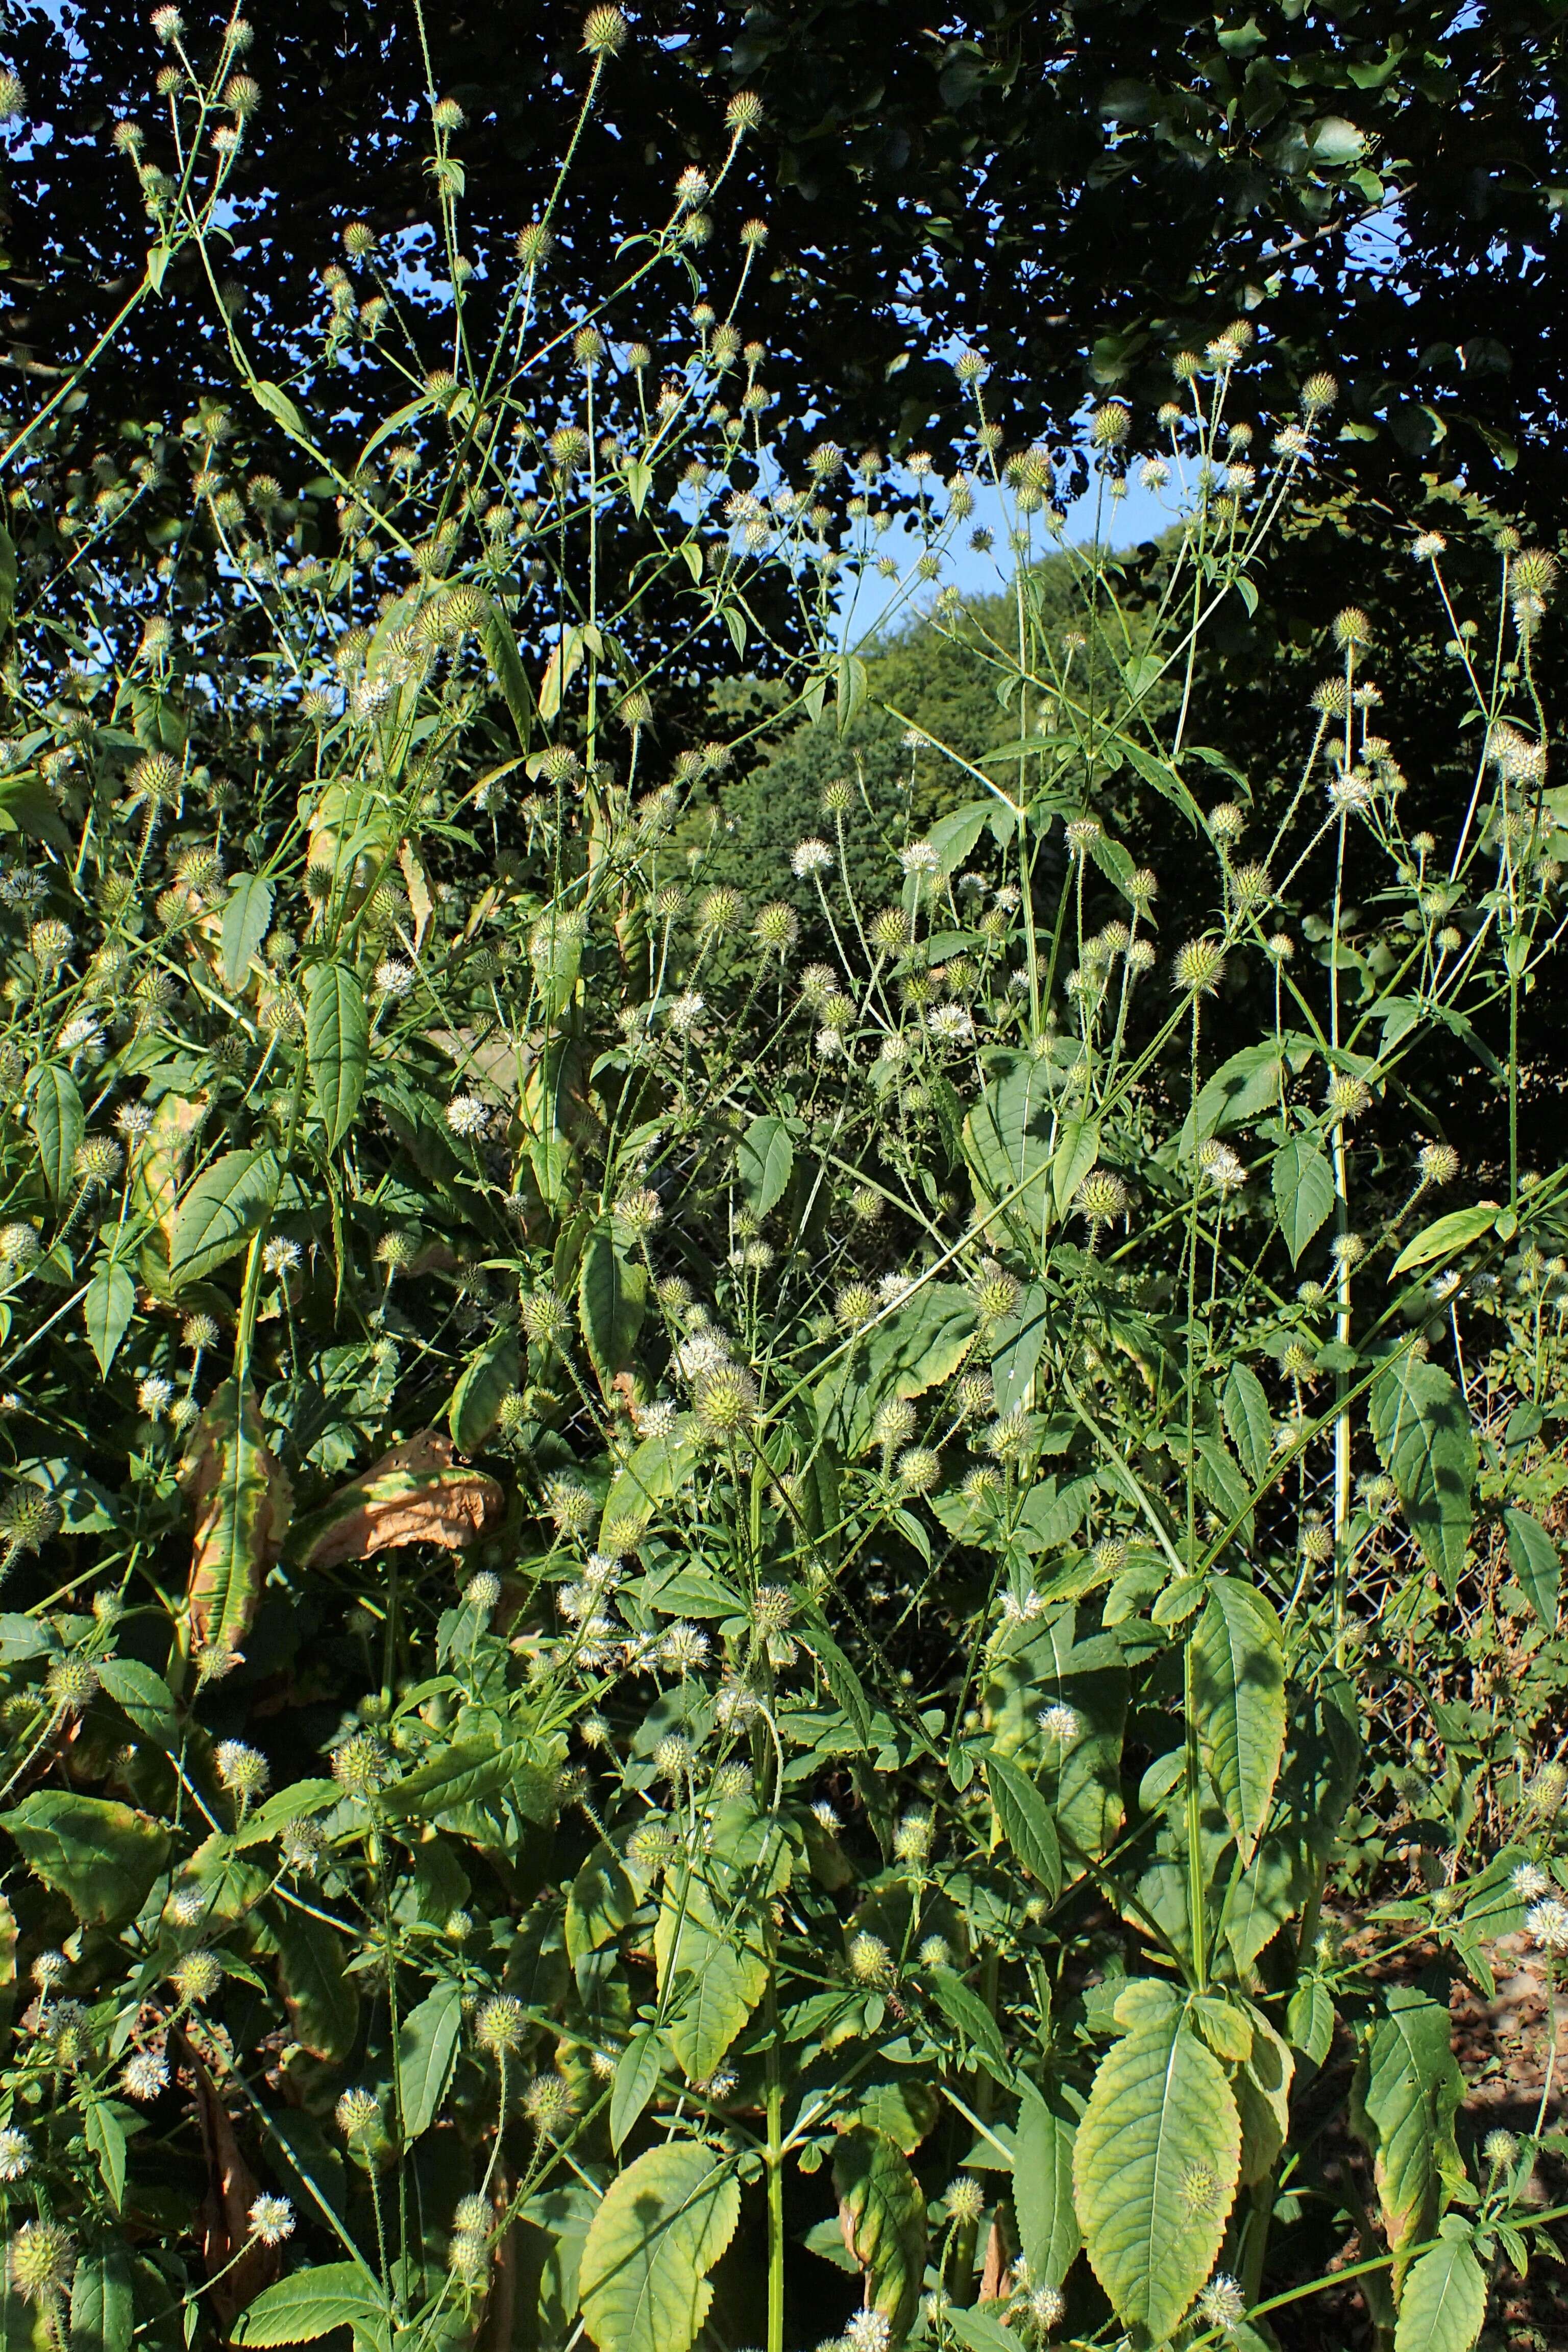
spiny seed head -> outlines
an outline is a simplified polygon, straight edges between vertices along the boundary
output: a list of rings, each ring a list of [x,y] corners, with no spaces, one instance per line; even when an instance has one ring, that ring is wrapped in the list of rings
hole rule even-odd
[[[1112,1171],[1098,1168],[1083,1180],[1076,1196],[1079,1211],[1091,1225],[1096,1226],[1110,1223],[1126,1213],[1130,1196],[1125,1182]]]
[[[531,1341],[539,1346],[556,1345],[566,1336],[571,1327],[571,1318],[563,1301],[552,1290],[541,1288],[524,1297],[521,1303],[521,1318],[525,1333]]]
[[[248,2208],[248,2218],[252,2231],[263,2246],[274,2247],[285,2242],[294,2231],[296,2221],[294,2208],[288,2199],[268,2193],[258,2195]]]
[[[1421,1148],[1417,1155],[1417,1167],[1423,1181],[1429,1185],[1445,1186],[1453,1181],[1459,1171],[1459,1155],[1453,1146],[1444,1143],[1428,1143]]]
[[[782,956],[794,949],[799,938],[799,922],[794,909],[784,901],[767,903],[759,912],[754,926],[754,935],[762,946]]]
[[[7,2127],[0,2130],[0,2181],[12,2182],[25,2176],[30,2167],[32,2159],[31,2143],[26,2134],[18,2129]]]
[[[1173,984],[1177,992],[1188,993],[1195,998],[1211,994],[1218,988],[1225,968],[1225,953],[1220,942],[1205,936],[1188,942],[1177,951],[1173,966]]]
[[[219,1743],[215,1752],[215,1766],[220,1783],[232,1793],[251,1800],[262,1793],[269,1784],[270,1773],[268,1759],[258,1750],[239,1740],[226,1740]]]
[[[1372,626],[1369,616],[1362,608],[1352,606],[1344,608],[1336,615],[1333,625],[1334,641],[1342,648],[1360,648],[1372,642]]]
[[[1519,2156],[1521,2144],[1516,2135],[1505,2128],[1498,2128],[1487,2134],[1482,2143],[1482,2155],[1489,2165],[1500,2168],[1511,2166]]]
[[[599,1517],[598,1509],[591,1494],[576,1481],[564,1477],[556,1477],[548,1482],[543,1497],[546,1514],[561,1532],[567,1535],[584,1533]]]
[[[1560,1763],[1553,1761],[1543,1765],[1528,1784],[1525,1794],[1531,1810],[1541,1817],[1551,1817],[1559,1811],[1568,1791],[1568,1769]]]
[[[374,2093],[364,2087],[353,2087],[342,2093],[337,2101],[334,2112],[339,2128],[351,2142],[366,2137],[374,2130],[380,2119],[380,2104]]]
[[[332,1777],[349,1795],[364,1799],[383,1785],[386,1777],[386,1759],[382,1742],[369,1730],[353,1733],[331,1752],[331,1766]]]
[[[919,1421],[914,1404],[907,1399],[894,1398],[885,1402],[877,1413],[872,1429],[873,1441],[880,1446],[893,1448],[904,1444],[914,1434]]]
[[[724,118],[726,128],[735,133],[744,134],[758,128],[763,119],[763,110],[761,97],[753,91],[742,91],[733,96],[726,107]]]
[[[879,1989],[892,1984],[894,1972],[891,1954],[888,1946],[881,1938],[862,1929],[850,1939],[847,1957],[851,1975],[856,1982],[869,1989]]]
[[[215,1318],[205,1312],[198,1312],[186,1318],[182,1328],[182,1343],[190,1351],[198,1354],[216,1346],[221,1336],[220,1328]]]
[[[30,1486],[14,1487],[0,1508],[0,1538],[12,1552],[35,1551],[57,1534],[62,1523],[62,1509],[55,1499]]]
[[[1329,372],[1317,372],[1310,375],[1302,385],[1300,399],[1301,409],[1310,418],[1314,417],[1334,405],[1339,396],[1339,386],[1336,378]]]
[[[481,2001],[475,2016],[474,2033],[477,2046],[493,2055],[510,2054],[521,2046],[526,2032],[527,2015],[523,2003],[511,1995],[494,1995]]]
[[[752,1426],[757,1412],[758,1397],[755,1383],[742,1367],[720,1363],[704,1371],[694,1385],[693,1406],[701,1431],[711,1439],[723,1441]]]
[[[7,2253],[7,2272],[13,2287],[25,2300],[41,2305],[61,2294],[69,2286],[76,2265],[76,2247],[70,2233],[60,2223],[35,2221],[25,2223],[11,2242]]]
[[[1213,2277],[1198,2297],[1197,2311],[1206,2324],[1232,2333],[1247,2316],[1247,2298],[1240,2281],[1230,2273],[1219,2273]]]
[[[538,2074],[529,2085],[523,2099],[523,2109],[528,2119],[542,2137],[559,2138],[569,2129],[575,2109],[574,2095],[566,2078],[557,2072]]]
[[[1091,440],[1097,448],[1118,448],[1129,436],[1131,421],[1131,412],[1124,403],[1113,400],[1106,403],[1094,414],[1091,428]]]
[[[743,908],[740,894],[729,886],[721,886],[705,892],[699,902],[696,913],[697,929],[700,937],[709,938],[724,936],[734,929],[742,919]]]
[[[1510,568],[1510,581],[1513,588],[1544,599],[1554,586],[1559,569],[1556,558],[1543,548],[1524,549],[1513,559]]]
[[[962,2225],[972,2226],[978,2223],[984,2210],[984,2194],[980,2183],[971,2176],[962,2175],[950,2184],[946,2195],[946,2201],[950,2217]]]
[[[584,19],[582,44],[584,51],[596,58],[618,54],[625,46],[629,36],[629,24],[618,6],[609,5],[592,8]]]
[[[198,2005],[209,2000],[216,1995],[223,1981],[223,1969],[218,1957],[211,1951],[198,1950],[185,1954],[170,1971],[170,1981],[181,2001]]]
[[[1002,1321],[1014,1313],[1021,1297],[1021,1286],[1015,1276],[993,1262],[987,1262],[982,1267],[979,1276],[972,1286],[972,1297],[984,1321],[990,1323]]]
[[[1325,1107],[1331,1119],[1342,1121],[1352,1120],[1364,1113],[1370,1107],[1373,1099],[1371,1091],[1363,1079],[1351,1073],[1336,1072],[1330,1080],[1326,1092]]]
[[[900,907],[888,907],[874,914],[868,928],[868,935],[873,948],[880,954],[898,954],[908,945],[912,935],[909,918]]]
[[[925,1494],[940,1483],[942,1468],[941,1454],[930,1447],[916,1447],[905,1452],[899,1459],[896,1473],[900,1490],[911,1494]]]
[[[871,1284],[863,1280],[852,1280],[841,1288],[835,1302],[834,1311],[835,1320],[842,1330],[855,1331],[872,1319],[878,1309],[877,1293]]]
[[[32,1266],[42,1254],[42,1244],[37,1230],[29,1223],[18,1221],[0,1226],[0,1266],[12,1270]]]
[[[90,1704],[100,1686],[99,1669],[89,1659],[73,1656],[58,1660],[51,1664],[46,1677],[46,1689],[52,1706],[66,1712],[76,1713]]]

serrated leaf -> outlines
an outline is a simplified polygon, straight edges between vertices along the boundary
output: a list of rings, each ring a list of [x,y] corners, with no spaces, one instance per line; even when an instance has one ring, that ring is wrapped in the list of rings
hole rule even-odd
[[[412,2142],[429,2129],[443,2101],[456,2059],[462,2021],[462,1987],[455,1979],[440,1983],[401,2021],[398,2040],[398,2082],[404,2141]]]
[[[80,1095],[68,1070],[47,1065],[36,1073],[30,1087],[29,1116],[46,1182],[55,1201],[64,1201],[75,1188],[74,1160],[85,1130],[85,1115]]]
[[[991,1368],[995,1412],[1003,1417],[1027,1401],[1045,1343],[1048,1297],[1041,1284],[1027,1284],[1013,1314],[996,1327],[992,1335]]]
[[[385,2304],[369,2273],[356,2263],[344,2262],[300,2269],[267,2289],[238,2315],[228,2334],[231,2344],[239,2347],[272,2347],[313,2341],[344,2326],[374,2335],[385,2332],[389,2323]]]
[[[589,1356],[605,1395],[611,1396],[617,1377],[630,1369],[647,1304],[647,1275],[644,1266],[619,1255],[608,1226],[601,1226],[590,1236],[583,1255],[578,1290],[579,1323]]]
[[[434,1819],[455,1807],[480,1802],[507,1788],[530,1818],[548,1817],[554,1779],[532,1757],[523,1742],[499,1743],[493,1738],[458,1741],[437,1747],[426,1760],[382,1793],[380,1806],[390,1817]]]
[[[1437,1365],[1405,1352],[1377,1378],[1371,1391],[1370,1419],[1379,1456],[1393,1477],[1405,1515],[1426,1560],[1452,1595],[1463,1570],[1473,1512],[1471,1497],[1478,1469],[1477,1445],[1466,1401],[1449,1374]]]
[[[617,2060],[612,2085],[609,2124],[612,2148],[617,2155],[657,2088],[665,2061],[664,2035],[658,2027],[647,2023],[635,2029]]]
[[[100,1687],[123,1710],[142,1735],[174,1752],[178,1747],[179,1727],[172,1695],[165,1681],[148,1665],[133,1659],[115,1657],[104,1660],[98,1668]]]
[[[1461,2172],[1451,2121],[1463,2090],[1463,2079],[1452,2054],[1448,2008],[1415,1987],[1400,1987],[1388,1993],[1386,2014],[1375,2023],[1366,2040],[1353,2082],[1350,2107],[1351,2128],[1370,2152],[1386,2240],[1395,2258],[1394,2281],[1396,2296],[1409,2263],[1409,2250],[1433,2234],[1443,2203],[1445,2179]]]
[[[1222,1412],[1233,1444],[1255,1487],[1267,1476],[1273,1455],[1273,1419],[1261,1381],[1247,1365],[1237,1360],[1231,1368],[1222,1397]]]
[[[1208,1597],[1193,1638],[1194,1704],[1203,1762],[1215,1787],[1244,1862],[1250,1861],[1268,1817],[1286,1740],[1284,1641],[1274,1607],[1258,1589],[1229,1577],[1216,1577],[1209,1582]]]
[[[1390,1270],[1390,1281],[1406,1272],[1452,1255],[1494,1230],[1500,1205],[1494,1202],[1486,1202],[1446,1213],[1426,1227],[1405,1246]]]
[[[1045,1062],[1020,1055],[989,1080],[980,1098],[966,1116],[963,1129],[964,1154],[982,1205],[988,1208],[1007,1201],[1006,1219],[1016,1231],[1037,1235],[1050,1213],[1047,1177],[1051,1159],[1047,1125],[1051,1098]]]
[[[537,707],[510,620],[493,602],[480,631],[480,640],[488,660],[500,688],[522,751],[528,751]]]
[[[554,1020],[569,1003],[576,987],[585,942],[585,931],[581,914],[552,908],[534,926],[528,940],[530,962],[546,1021]]]
[[[1556,1631],[1561,1595],[1562,1555],[1554,1539],[1532,1516],[1516,1507],[1510,1507],[1505,1514],[1510,1566],[1515,1580],[1525,1593],[1542,1624],[1549,1633]]]
[[[1074,2155],[1075,2200],[1089,2263],[1122,2323],[1143,2327],[1154,2343],[1171,2336],[1211,2272],[1222,2244],[1238,2176],[1241,2130],[1235,2103],[1222,2066],[1187,2026],[1178,2003],[1162,2021],[1134,2030],[1112,2044],[1100,2062],[1077,2135]]]
[[[123,2203],[126,2176],[127,2140],[124,2128],[111,2103],[100,2096],[92,2096],[87,2106],[84,2131],[88,2147],[93,2156],[112,2209],[118,2213]]]
[[[1005,2052],[1002,2035],[992,2013],[984,2001],[951,1969],[942,1967],[931,1970],[931,1988],[944,2014],[964,2037],[999,2064],[1005,2063]]]
[[[584,2326],[600,2352],[688,2352],[706,2319],[713,2293],[707,2275],[730,2243],[740,2215],[739,2187],[731,2170],[700,2143],[671,2142],[646,2152],[612,2182],[589,2227],[579,2266],[579,2291]]]
[[[237,991],[244,985],[253,959],[263,944],[270,924],[274,898],[272,883],[252,873],[235,877],[222,919],[220,944],[223,980],[227,990]]]
[[[926,835],[927,845],[937,852],[942,875],[946,879],[968,860],[998,803],[994,798],[967,803],[948,812],[932,823]]]
[[[301,414],[293,400],[276,383],[266,380],[257,380],[251,385],[253,395],[260,406],[293,437],[303,445],[309,446],[309,436]]]
[[[1312,1139],[1297,1135],[1286,1142],[1276,1154],[1270,1181],[1279,1225],[1294,1265],[1299,1265],[1301,1255],[1333,1210],[1335,1194],[1331,1166],[1326,1154]]]
[[[71,2286],[69,2318],[69,2352],[130,2352],[135,2324],[132,2258],[127,2247],[112,2245],[84,2256],[77,2264]]]
[[[1101,1132],[1097,1119],[1068,1118],[1062,1121],[1051,1165],[1052,1195],[1058,1220],[1067,1217],[1080,1184],[1098,1163]]]
[[[291,1484],[266,1446],[257,1396],[230,1379],[220,1385],[199,1419],[179,1468],[180,1481],[194,1508],[193,1549],[186,1595],[195,1640],[236,1658],[256,1614],[266,1577],[280,1557],[293,1508]]]
[[[281,1183],[281,1167],[274,1151],[255,1148],[225,1152],[196,1177],[182,1198],[174,1223],[170,1246],[170,1277],[175,1287],[203,1277],[247,1244],[269,1214]]]
[[[696,1431],[689,1424],[679,1425],[667,1434],[649,1438],[638,1444],[616,1476],[605,1503],[601,1532],[606,1539],[612,1529],[617,1529],[629,1540],[637,1540],[659,1507],[683,1492],[702,1451]]]
[[[1055,1829],[1043,1798],[1032,1780],[1007,1758],[994,1751],[985,1757],[985,1771],[993,1804],[1002,1832],[1016,1858],[1053,1899],[1060,1889],[1060,1853]]]
[[[765,1217],[784,1196],[794,1169],[794,1146],[787,1123],[782,1118],[767,1114],[752,1121],[737,1148],[737,1178],[751,1211],[758,1217]]]
[[[353,1949],[347,1940],[321,1920],[278,1899],[268,1905],[263,1937],[277,1954],[280,1986],[293,2034],[304,2049],[321,2061],[341,2063],[352,2052],[359,2031],[360,2001],[356,1980],[345,1972],[344,1961]]]
[[[1026,2082],[1021,2086],[1019,2113],[1014,2145],[1013,2200],[1021,2249],[1032,2282],[1059,2288],[1079,2249],[1081,2237],[1073,2200],[1073,2155],[1077,2126],[1062,2107]]]
[[[1295,2063],[1289,2045],[1256,2011],[1251,2014],[1252,2043],[1250,2053],[1232,2079],[1242,2126],[1241,2185],[1249,2186],[1271,2172],[1288,2139],[1289,2127],[1289,2104]]]
[[[479,1453],[496,1426],[503,1400],[517,1388],[521,1368],[520,1346],[514,1333],[505,1329],[490,1339],[470,1357],[456,1386],[448,1410],[448,1425],[458,1451],[470,1457]]]
[[[84,1925],[110,1927],[136,1916],[169,1856],[170,1834],[164,1827],[124,1804],[55,1790],[35,1790],[0,1820],[0,1824],[16,1842],[30,1869],[50,1889],[65,1897]]]
[[[363,1093],[368,1067],[369,1024],[363,995],[356,974],[339,963],[315,966],[306,982],[306,1030],[307,1054],[314,1099],[326,1130],[328,1149],[335,1149],[352,1127]]]
[[[100,1258],[89,1282],[83,1302],[83,1317],[87,1336],[101,1371],[106,1378],[135,1311],[135,1283],[128,1270],[112,1257]]]
[[[1486,2281],[1466,2234],[1446,2236],[1414,2263],[1405,2283],[1394,2338],[1394,2352],[1470,2352],[1480,2334],[1486,2314]]]
[[[925,2267],[927,2235],[924,2195],[904,2155],[886,2134],[858,2125],[838,2137],[832,2167],[844,2242],[865,2275],[865,2305],[886,2315],[892,2345],[901,2343],[918,2311]]]

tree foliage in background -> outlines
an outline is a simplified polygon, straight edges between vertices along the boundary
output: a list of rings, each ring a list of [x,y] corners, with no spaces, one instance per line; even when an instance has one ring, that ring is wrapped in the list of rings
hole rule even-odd
[[[394,289],[346,435],[331,321],[283,373],[224,292],[228,178],[256,110],[241,34],[188,42],[172,9],[155,20],[184,175],[149,186],[168,274],[199,268],[228,381],[89,474],[65,394],[10,433],[0,880],[0,2177],[6,2340],[70,2352],[353,2341],[356,2352],[679,2352],[750,2342],[866,2352],[1309,2346],[1465,2352],[1558,2247],[1555,2047],[1517,2129],[1497,2126],[1450,2045],[1451,1988],[1492,1998],[1500,1937],[1554,2004],[1568,1948],[1562,1583],[1568,1370],[1568,1175],[1531,1121],[1527,1047],[1558,1000],[1568,822],[1542,688],[1556,559],[1458,503],[1404,556],[1430,604],[1425,634],[1344,603],[1282,678],[1279,731],[1253,743],[1236,636],[1343,410],[1325,374],[1271,414],[1245,318],[1174,367],[1157,435],[1107,400],[1091,431],[1106,496],[1132,463],[1164,467],[1183,519],[1151,558],[1064,548],[1052,466],[996,425],[984,361],[956,354],[969,428],[895,591],[931,595],[922,626],[876,653],[845,640],[845,587],[888,551],[865,469],[824,438],[795,465],[765,434],[748,315],[759,241],[707,236],[755,110],[737,100],[585,311],[553,290],[543,219],[515,257],[495,339],[454,270],[449,363],[414,359]],[[428,162],[447,253],[469,243],[460,110],[427,87]],[[1005,516],[1005,593],[966,602],[951,567],[984,482]],[[618,11],[592,10],[576,73],[584,125],[630,49]],[[752,839],[711,828],[711,796],[765,735]],[[810,779],[817,802],[776,879],[754,835]],[[1468,722],[1424,763],[1436,680]],[[649,279],[680,332],[642,348]]]

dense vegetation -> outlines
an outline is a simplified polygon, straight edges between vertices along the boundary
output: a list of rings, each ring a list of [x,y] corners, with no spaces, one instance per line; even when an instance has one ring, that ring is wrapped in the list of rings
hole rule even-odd
[[[757,109],[742,92],[591,303],[557,295],[548,205],[470,313],[460,106],[426,91],[447,342],[430,361],[368,221],[323,269],[331,317],[282,383],[263,369],[222,275],[228,178],[254,108],[242,31],[195,45],[159,9],[177,171],[121,141],[154,226],[153,277],[205,283],[229,385],[80,457],[86,387],[67,383],[8,429],[0,1293],[5,2046],[0,2062],[7,2330],[58,2351],[300,2343],[685,2352],[692,2346],[1268,2347],[1340,2336],[1386,2352],[1469,2352],[1510,2281],[1556,2249],[1554,2055],[1529,2112],[1482,2130],[1450,2042],[1450,1988],[1492,1990],[1500,1937],[1553,1988],[1568,1950],[1561,1612],[1568,1184],[1531,1111],[1555,999],[1568,805],[1546,772],[1553,555],[1461,495],[1378,560],[1404,567],[1391,614],[1343,604],[1275,681],[1273,735],[1226,665],[1293,530],[1316,531],[1341,388],[1322,371],[1270,407],[1267,312],[1179,355],[1154,417],[1100,403],[1088,462],[1165,480],[1180,521],[1139,555],[1067,546],[1051,458],[1018,432],[976,352],[952,363],[967,422],[950,478],[917,473],[912,631],[869,648],[844,635],[844,582],[885,550],[879,470],[824,438],[785,462],[748,311],[763,233],[713,233]],[[966,603],[951,572],[984,482],[1005,511],[1005,587]],[[577,84],[586,123],[627,39],[618,11],[590,12]]]

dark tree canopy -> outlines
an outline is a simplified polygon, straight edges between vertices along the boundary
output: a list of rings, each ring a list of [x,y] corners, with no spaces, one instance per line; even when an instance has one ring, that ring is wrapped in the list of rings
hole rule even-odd
[[[1245,310],[1258,318],[1285,397],[1308,370],[1331,364],[1346,388],[1340,459],[1368,487],[1432,470],[1484,486],[1517,456],[1520,498],[1556,495],[1563,299],[1559,224],[1563,47],[1550,11],[1522,0],[1455,10],[1451,0],[1228,1],[1210,16],[1157,0],[1087,0],[1076,6],[969,0],[927,24],[900,0],[792,0],[743,9],[717,0],[647,0],[608,77],[605,108],[582,142],[567,197],[555,279],[567,301],[604,275],[617,238],[663,215],[677,169],[721,152],[723,105],[742,88],[761,93],[765,121],[712,206],[717,241],[758,212],[770,222],[769,267],[748,289],[746,326],[770,344],[770,380],[797,433],[940,447],[958,423],[958,394],[943,355],[960,334],[985,349],[1009,435],[1067,437],[1086,392],[1114,386],[1141,408],[1165,397],[1169,358]],[[248,66],[264,92],[237,169],[234,263],[248,328],[282,374],[323,294],[319,277],[351,219],[407,240],[416,270],[430,207],[425,68],[416,9],[350,0],[258,0]],[[36,129],[16,133],[8,226],[11,366],[51,370],[74,359],[138,275],[148,237],[134,174],[108,144],[115,121],[130,114],[155,151],[168,121],[151,88],[160,58],[141,0],[19,0],[8,38]],[[470,258],[499,287],[510,238],[551,188],[584,79],[577,10],[543,0],[498,6],[447,1],[425,12],[433,87],[461,103]],[[177,270],[94,383],[95,415],[119,401],[135,414],[187,401],[218,358]],[[198,57],[220,30],[193,9],[186,40]]]

